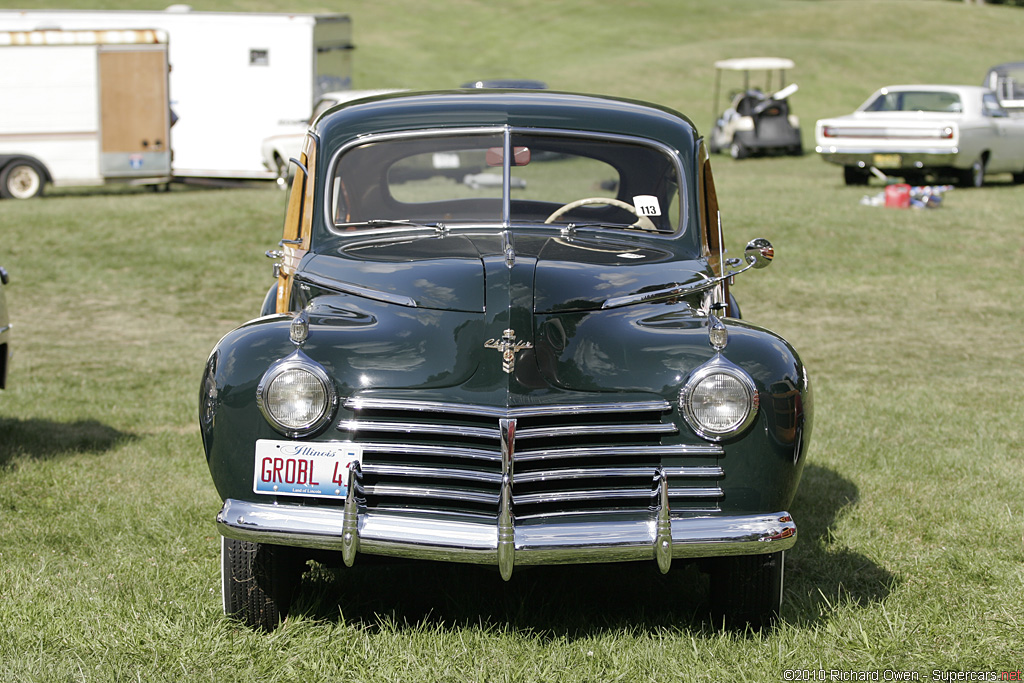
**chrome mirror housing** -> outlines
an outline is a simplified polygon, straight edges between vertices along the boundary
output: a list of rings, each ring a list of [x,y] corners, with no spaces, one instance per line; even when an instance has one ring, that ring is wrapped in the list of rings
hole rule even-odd
[[[767,239],[761,238],[756,238],[747,243],[744,255],[745,261],[751,267],[758,269],[767,267],[772,261],[774,257],[774,250],[773,246]]]

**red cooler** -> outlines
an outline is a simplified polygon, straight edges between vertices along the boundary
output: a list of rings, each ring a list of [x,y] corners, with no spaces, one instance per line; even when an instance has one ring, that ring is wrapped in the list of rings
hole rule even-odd
[[[892,208],[908,208],[910,204],[910,185],[901,183],[896,184],[887,185],[885,191],[885,206]]]

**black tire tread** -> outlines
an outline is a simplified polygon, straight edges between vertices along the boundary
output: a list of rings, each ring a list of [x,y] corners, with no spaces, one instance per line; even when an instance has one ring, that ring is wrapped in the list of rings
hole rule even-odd
[[[292,548],[236,540],[224,537],[222,541],[223,584],[224,610],[227,615],[238,619],[254,630],[273,631],[287,615],[292,599],[298,588],[305,564]]]

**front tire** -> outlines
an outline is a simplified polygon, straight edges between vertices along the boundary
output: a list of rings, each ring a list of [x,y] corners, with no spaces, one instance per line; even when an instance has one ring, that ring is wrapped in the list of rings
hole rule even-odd
[[[960,172],[960,180],[959,184],[964,187],[980,188],[984,185],[985,163],[984,158],[980,157],[972,163],[971,167]]]
[[[729,147],[730,155],[733,159],[743,159],[749,156],[749,151],[746,146],[739,142],[734,141]]]
[[[0,197],[7,199],[28,199],[42,194],[45,181],[43,171],[35,164],[27,160],[12,161],[0,171]]]
[[[847,186],[863,186],[867,185],[869,181],[869,177],[868,173],[857,167],[853,166],[844,166],[844,181]]]
[[[222,592],[224,613],[257,630],[272,631],[286,617],[293,598],[300,584],[305,565],[304,559],[292,548],[243,541],[222,537]]]
[[[759,630],[770,627],[777,621],[780,612],[784,577],[784,552],[777,553],[719,558],[711,567],[710,585],[713,614],[717,624],[724,623],[727,628],[742,628],[746,626]]]

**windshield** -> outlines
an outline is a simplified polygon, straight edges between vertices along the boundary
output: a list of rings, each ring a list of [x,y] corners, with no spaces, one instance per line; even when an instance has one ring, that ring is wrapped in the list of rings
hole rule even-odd
[[[961,100],[957,93],[945,91],[898,91],[894,92],[884,91],[864,107],[864,111],[882,112],[901,111],[913,111],[957,113],[963,111]]]
[[[329,185],[331,193],[331,220],[335,230],[349,230],[407,223],[452,226],[460,224],[552,224],[671,233],[680,226],[681,214],[679,171],[675,158],[663,149],[636,140],[551,133],[491,131],[480,133],[413,135],[363,143],[344,151],[333,164]]]

